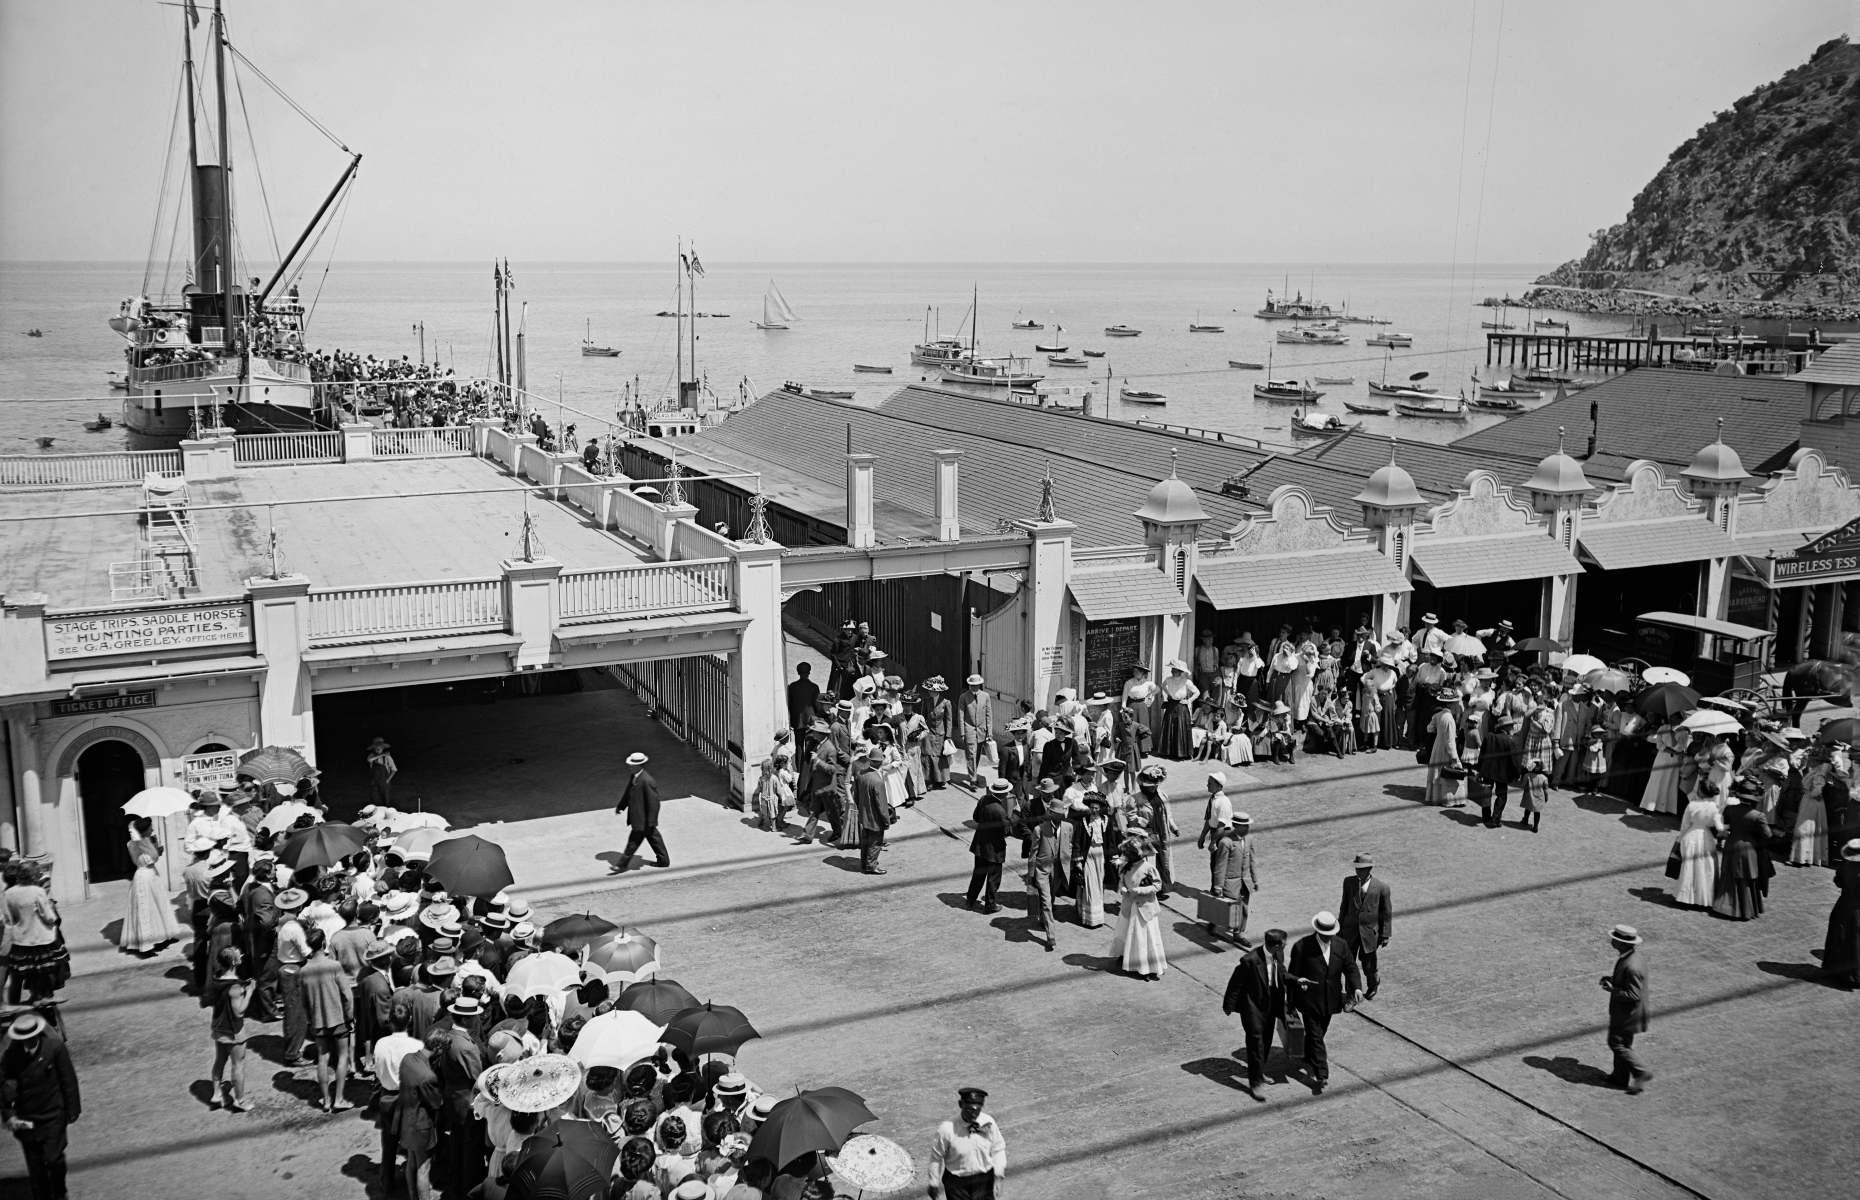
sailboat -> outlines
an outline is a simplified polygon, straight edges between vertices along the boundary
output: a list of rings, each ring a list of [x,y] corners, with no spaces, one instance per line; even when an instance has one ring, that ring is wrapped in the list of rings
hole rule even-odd
[[[793,322],[800,319],[772,278],[763,298],[763,316],[761,321],[755,322],[757,328],[765,331],[788,330]]]
[[[188,283],[175,302],[140,296],[125,300],[108,325],[124,339],[126,364],[124,419],[130,449],[171,448],[200,426],[220,426],[239,434],[314,429],[323,419],[305,345],[306,312],[292,278],[302,269],[304,254],[355,177],[362,156],[355,152],[313,217],[266,282],[243,283],[235,252],[229,95],[239,85],[228,77],[226,19],[216,1],[211,23],[215,113],[211,123],[196,111],[196,97],[205,94],[193,53],[193,4],[182,13],[185,108],[188,186],[193,240]],[[203,162],[198,131],[206,124],[217,137],[216,162]]]
[[[593,342],[591,334],[591,318],[588,318],[584,333],[584,338],[581,344],[581,355],[588,357],[604,357],[611,358],[620,356],[621,350],[613,347],[597,345]]]

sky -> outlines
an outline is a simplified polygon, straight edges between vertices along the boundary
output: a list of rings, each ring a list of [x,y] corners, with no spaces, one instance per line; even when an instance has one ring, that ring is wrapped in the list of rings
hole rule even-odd
[[[338,256],[350,260],[634,261],[660,258],[681,234],[712,260],[1030,262],[1554,262],[1581,254],[1592,231],[1616,222],[1674,148],[1745,92],[1801,63],[1827,38],[1860,32],[1860,0],[1305,0],[1287,4],[1237,0],[684,0],[234,0],[227,13],[232,44],[365,161],[341,222]],[[143,261],[151,244],[180,75],[182,8],[152,0],[0,0],[0,260]],[[236,207],[245,233],[262,213],[259,178],[281,241],[289,245],[348,161],[240,67],[259,163],[235,114]]]

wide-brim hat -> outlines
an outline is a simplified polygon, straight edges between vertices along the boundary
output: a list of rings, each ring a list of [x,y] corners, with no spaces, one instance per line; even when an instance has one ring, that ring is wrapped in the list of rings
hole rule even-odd
[[[853,703],[849,700],[843,699],[836,702],[834,709],[836,713],[843,715],[850,714],[853,708]]]
[[[1238,812],[1233,815],[1231,824],[1237,828],[1250,827],[1252,820],[1250,814],[1243,812]]]
[[[984,682],[984,677],[977,672],[966,677],[965,682],[968,686],[973,687],[981,686]]]
[[[431,904],[418,914],[420,923],[438,932],[445,923],[456,925],[459,915],[458,909],[450,903]]]
[[[1445,687],[1438,690],[1435,698],[1441,702],[1451,704],[1459,701],[1461,697],[1457,689]]]
[[[384,896],[380,902],[380,915],[385,919],[393,921],[402,921],[415,916],[418,911],[418,899],[411,892],[393,891]]]
[[[1291,708],[1282,701],[1275,702],[1270,710],[1271,715],[1286,715],[1291,713]]]
[[[512,923],[505,911],[494,908],[481,915],[478,919],[480,925],[487,929],[502,931],[509,929]]]
[[[364,959],[368,961],[378,961],[392,956],[395,952],[394,944],[382,939],[375,939],[369,943],[364,952]]]
[[[1044,810],[1045,816],[1057,820],[1064,820],[1071,810],[1071,805],[1061,796],[1055,796],[1049,801]]]
[[[1038,791],[1044,795],[1056,794],[1061,790],[1057,781],[1051,777],[1047,777],[1040,780],[1036,786]]]
[[[1009,733],[1026,732],[1031,730],[1033,723],[1031,716],[1024,716],[1008,722],[1005,727]]]
[[[1481,667],[1474,674],[1475,678],[1482,681],[1489,681],[1496,680],[1498,676],[1498,672],[1494,669],[1489,667]]]
[[[948,685],[940,675],[931,677],[921,682],[919,686],[921,690],[939,693],[948,691]]]
[[[876,662],[885,660],[889,657],[887,653],[881,649],[874,648],[867,653],[866,658],[867,662]]]
[[[40,1013],[28,1011],[15,1018],[7,1029],[7,1036],[9,1040],[21,1042],[42,1036],[48,1028],[47,1020]]]
[[[887,675],[884,680],[884,685],[888,690],[899,691],[903,689],[904,685],[904,681],[902,677],[897,675]]]
[[[1363,854],[1359,853],[1354,857],[1353,866],[1358,867],[1373,867],[1375,864],[1372,856],[1368,854]]]
[[[274,905],[280,910],[290,912],[301,910],[308,902],[309,896],[302,888],[289,888],[277,894],[274,900]]]
[[[726,1073],[717,1080],[713,1090],[713,1096],[731,1096],[746,1095],[748,1090],[748,1083],[745,1077],[737,1073]]]
[[[625,760],[625,764],[630,767],[635,767],[645,765],[649,760],[649,756],[642,752],[636,751],[629,754]]]
[[[1845,843],[1840,850],[1840,857],[1846,861],[1860,861],[1860,838],[1855,838]]]
[[[1125,763],[1118,759],[1112,759],[1100,765],[1099,770],[1109,778],[1114,778],[1125,770]]]
[[[383,737],[377,736],[370,741],[368,749],[385,749],[390,748],[390,744]]]
[[[1177,659],[1170,659],[1167,665],[1169,670],[1173,671],[1184,672],[1188,670],[1187,664],[1183,660]]]
[[[1641,944],[1642,940],[1636,928],[1623,924],[1617,924],[1610,931],[1610,940],[1618,945],[1633,946]]]
[[[1257,644],[1249,631],[1241,634],[1234,644],[1243,647],[1256,647]]]
[[[1421,623],[1428,626],[1437,626],[1439,623],[1439,619],[1436,614],[1430,612],[1424,614],[1421,618]]]
[[[987,787],[988,794],[995,796],[1006,796],[1013,792],[1013,785],[1005,780],[997,779],[989,783]]]
[[[1328,911],[1321,911],[1312,918],[1312,927],[1315,932],[1329,936],[1337,934],[1340,927],[1336,916]]]
[[[869,676],[861,676],[853,681],[852,690],[858,695],[869,695],[877,691],[877,683]]]
[[[1137,777],[1140,782],[1159,783],[1166,779],[1166,771],[1164,767],[1152,765],[1143,768],[1138,772]]]

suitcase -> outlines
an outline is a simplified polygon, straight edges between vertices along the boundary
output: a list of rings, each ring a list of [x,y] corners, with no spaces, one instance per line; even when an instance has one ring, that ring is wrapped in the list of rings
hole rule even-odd
[[[1294,1010],[1279,1022],[1280,1043],[1289,1062],[1296,1063],[1302,1060],[1304,1055],[1304,1026],[1301,1016]]]
[[[1197,900],[1197,920],[1205,924],[1212,924],[1219,930],[1238,930],[1244,923],[1245,911],[1243,902],[1218,896],[1201,895]]]

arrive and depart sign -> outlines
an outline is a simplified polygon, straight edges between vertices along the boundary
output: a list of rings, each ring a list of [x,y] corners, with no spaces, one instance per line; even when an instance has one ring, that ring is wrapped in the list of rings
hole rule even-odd
[[[223,603],[48,616],[44,624],[47,658],[55,663],[136,655],[147,656],[201,648],[250,644],[253,636],[250,608],[243,600]]]
[[[1789,586],[1860,577],[1860,519],[1856,519],[1806,544],[1790,554],[1775,556],[1769,560],[1769,582],[1771,586]]]

